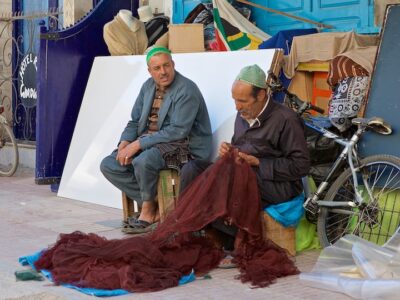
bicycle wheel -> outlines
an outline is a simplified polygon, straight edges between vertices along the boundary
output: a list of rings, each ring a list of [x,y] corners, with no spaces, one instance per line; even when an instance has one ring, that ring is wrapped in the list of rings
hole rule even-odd
[[[359,187],[358,189],[361,194],[364,201],[360,206],[356,207],[345,206],[343,207],[321,207],[318,219],[318,233],[322,247],[329,246],[346,234],[353,234],[379,245],[382,245],[388,241],[396,231],[400,224],[400,159],[396,157],[387,155],[374,155],[361,160],[361,171],[357,173]],[[348,168],[337,178],[328,191],[324,200],[337,201],[353,201],[355,198],[355,189],[351,172]],[[368,193],[363,183],[362,176],[365,177],[373,196],[371,200]]]
[[[0,123],[0,176],[12,176],[15,172],[17,168],[19,160],[18,150],[16,141],[11,129],[8,125]]]

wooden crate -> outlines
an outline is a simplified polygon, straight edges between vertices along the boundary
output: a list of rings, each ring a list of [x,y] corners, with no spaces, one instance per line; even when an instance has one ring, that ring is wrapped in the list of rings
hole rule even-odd
[[[126,193],[122,192],[122,199],[123,215],[123,219],[126,223],[128,220],[128,218],[132,216],[135,211],[135,208],[134,201],[127,196]]]
[[[160,214],[160,220],[163,221],[168,213],[175,208],[175,202],[177,199],[179,191],[179,186],[180,182],[178,172],[172,169],[160,170],[157,191],[157,198]],[[123,219],[126,221],[132,216],[134,212],[140,211],[140,208],[135,204],[133,200],[128,197],[125,193],[122,193]]]
[[[263,217],[264,237],[265,239],[269,239],[271,240],[281,247],[287,250],[290,255],[295,256],[296,254],[296,242],[295,237],[296,239],[295,230],[297,230],[293,227],[285,227],[271,217],[267,213],[263,213]]]
[[[180,179],[177,171],[172,169],[160,170],[157,195],[160,215],[160,222],[164,221],[169,212],[171,212],[175,208],[176,202],[178,198],[179,188]]]

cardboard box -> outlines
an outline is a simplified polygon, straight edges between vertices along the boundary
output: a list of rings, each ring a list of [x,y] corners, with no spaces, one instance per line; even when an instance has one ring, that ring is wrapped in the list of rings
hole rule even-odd
[[[329,109],[329,104],[331,97],[331,91],[327,81],[328,72],[313,72],[313,79],[312,104],[313,104],[325,110],[325,111],[324,115],[328,115]]]
[[[288,88],[289,92],[296,94],[302,101],[306,101],[309,102],[312,100],[313,80],[313,73],[311,72],[300,71],[296,71],[295,75],[292,79]]]
[[[329,87],[326,81],[327,72],[316,72],[300,71],[296,71],[294,77],[293,77],[288,89],[290,92],[295,94],[303,101],[307,101],[325,110],[324,115],[328,115],[329,105],[331,94]],[[319,113],[312,112],[312,114],[317,114]]]
[[[295,70],[300,71],[319,72],[328,72],[329,70],[329,63],[331,62],[327,61],[312,60],[308,62],[300,62]]]
[[[204,43],[204,33],[203,24],[170,24],[169,27],[169,49],[174,53],[182,53],[201,52],[205,52]]]

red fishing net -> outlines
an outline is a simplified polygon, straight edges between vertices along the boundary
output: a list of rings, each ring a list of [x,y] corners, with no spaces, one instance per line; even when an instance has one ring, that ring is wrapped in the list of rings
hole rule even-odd
[[[238,264],[240,271],[239,278],[244,282],[250,282],[255,286],[264,287],[275,281],[276,278],[299,273],[297,269],[284,250],[269,241],[264,241],[262,236],[261,207],[255,174],[247,163],[238,161],[234,153],[230,153],[203,172],[180,196],[176,208],[153,233],[143,236],[137,236],[121,239],[108,240],[97,235],[74,232],[70,234],[61,234],[55,245],[44,251],[35,265],[37,269],[45,269],[51,271],[55,284],[66,283],[78,286],[105,289],[122,289],[139,292],[156,291],[178,285],[179,279],[193,270],[198,274],[203,274],[216,267],[223,256],[223,252],[209,239],[196,233],[217,218],[230,218],[239,229],[237,239],[234,262]]]

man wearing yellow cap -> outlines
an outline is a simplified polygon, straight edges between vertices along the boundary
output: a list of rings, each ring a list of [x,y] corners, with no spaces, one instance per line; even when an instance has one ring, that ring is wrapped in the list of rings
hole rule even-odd
[[[303,190],[301,178],[308,173],[310,164],[309,155],[304,134],[304,124],[298,115],[286,106],[273,101],[267,93],[266,76],[263,70],[256,64],[242,69],[233,84],[232,89],[232,96],[238,113],[236,117],[233,137],[231,143],[222,143],[219,149],[219,156],[224,156],[233,146],[238,152],[240,157],[252,166],[257,175],[258,184],[263,206],[285,202],[299,195]]]
[[[130,219],[130,226],[144,232],[157,220],[157,208],[155,200],[159,171],[167,166],[171,159],[177,168],[190,159],[207,161],[210,155],[212,134],[208,111],[202,95],[196,84],[175,70],[170,51],[165,47],[155,46],[148,51],[146,58],[149,72],[151,76],[143,85],[132,109],[131,118],[121,136],[118,148],[110,155],[103,159],[100,168],[105,177],[114,185],[127,194],[129,198],[137,201],[141,207],[140,217]]]

